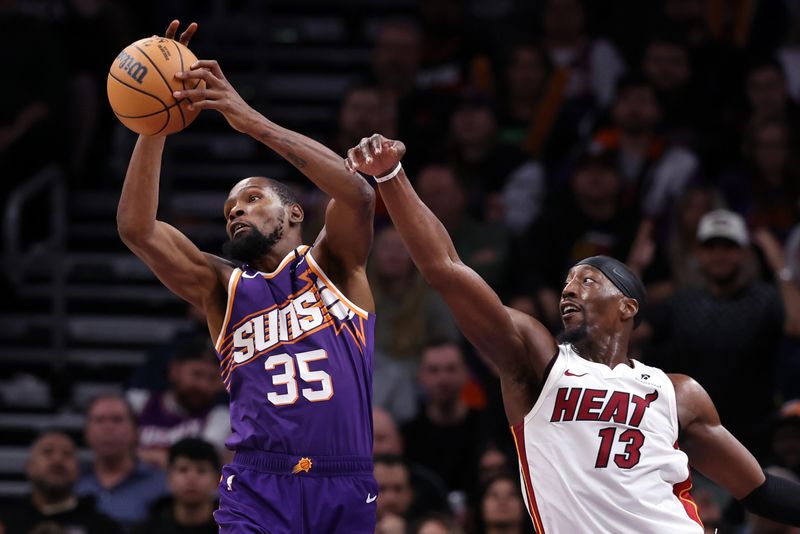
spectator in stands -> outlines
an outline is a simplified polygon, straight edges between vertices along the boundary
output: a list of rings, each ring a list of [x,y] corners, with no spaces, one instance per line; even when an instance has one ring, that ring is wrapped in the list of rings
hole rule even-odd
[[[689,48],[678,36],[663,32],[651,38],[645,47],[642,62],[642,70],[656,92],[662,112],[661,131],[670,142],[697,147],[706,141],[702,136],[703,131],[710,128],[709,122],[712,117],[703,111],[708,108],[708,103],[695,83],[692,63]]]
[[[788,124],[797,124],[799,110],[797,105],[792,102],[789,96],[786,78],[781,65],[778,61],[772,58],[757,58],[749,64],[745,80],[745,87],[749,109],[749,122],[758,122],[770,119],[779,119],[784,121]]]
[[[478,222],[466,213],[466,196],[452,169],[444,165],[430,164],[422,168],[417,177],[415,187],[421,199],[441,221],[450,235],[461,260],[477,272],[488,284],[497,290],[501,286],[508,262],[509,234],[502,225]],[[538,209],[532,205],[529,209]],[[523,195],[523,200],[530,200]]]
[[[723,175],[719,183],[729,207],[744,216],[750,227],[766,227],[777,236],[781,242],[785,241],[792,227],[800,218],[800,168],[795,156],[795,151],[790,149],[794,144],[788,124],[781,118],[763,118],[750,124],[742,143],[744,156],[744,165]]]
[[[437,473],[445,482],[449,490],[468,492],[473,489],[476,479],[478,455],[483,441],[480,412],[469,408],[462,397],[462,392],[468,380],[468,371],[461,348],[456,343],[430,345],[424,349],[418,373],[418,379],[425,396],[425,403],[417,418],[401,427],[406,449],[406,457],[409,461],[418,463]]]
[[[380,92],[383,101],[395,111],[398,134],[399,138],[408,139],[414,149],[414,158],[426,158],[432,146],[438,146],[441,139],[445,137],[451,106],[451,99],[447,95],[419,87],[418,82],[422,46],[420,28],[411,20],[394,20],[385,24],[380,28],[373,51],[371,67],[371,80]],[[415,169],[420,164],[419,160],[411,160],[408,169]]]
[[[78,481],[75,492],[79,495],[92,495],[97,501],[98,509],[125,527],[144,520],[151,503],[168,492],[163,472],[146,465],[136,457],[138,430],[135,414],[125,398],[119,395],[108,394],[97,397],[89,404],[86,415],[85,440],[94,455],[92,467]]]
[[[358,145],[362,138],[367,137],[375,133],[392,132],[396,131],[394,124],[396,119],[392,100],[383,99],[378,89],[374,87],[364,86],[355,86],[346,91],[339,110],[337,134],[332,145],[338,154],[345,156],[349,148]]]
[[[669,144],[658,132],[658,127],[662,120],[663,114],[654,88],[645,78],[629,76],[620,81],[611,110],[612,125],[597,132],[592,141],[593,149],[600,151],[610,151],[615,157],[618,171],[622,179],[622,201],[621,208],[625,210],[638,209],[643,215],[656,221],[658,230],[662,230],[673,202],[699,173],[699,160],[693,152],[681,146]]]
[[[432,511],[441,511],[447,509],[447,488],[441,477],[429,469],[417,463],[408,462],[406,466],[409,472],[411,486],[414,490],[414,498],[410,507],[410,513],[414,516],[419,516]],[[404,443],[395,421],[387,411],[375,406],[373,410],[374,456],[404,456]]]
[[[26,473],[32,487],[30,495],[21,502],[0,511],[0,532],[4,528],[6,534],[27,534],[37,529],[55,525],[58,532],[66,532],[70,534],[117,534],[122,531],[115,522],[97,510],[94,498],[90,496],[78,497],[73,490],[78,477],[78,463],[75,443],[68,435],[58,432],[48,432],[36,439],[31,446],[30,455],[26,465]]]
[[[220,459],[213,445],[203,440],[195,438],[185,438],[175,443],[170,449],[167,470],[167,477],[171,495],[153,504],[148,520],[135,530],[135,534],[217,534],[218,528],[213,517],[213,511],[217,508],[216,495],[220,474]],[[231,489],[236,483],[232,476],[226,482]]]
[[[491,480],[485,485],[480,499],[479,520],[481,531],[487,534],[522,534],[530,531],[526,524],[527,516],[517,480],[509,474],[502,474]]]
[[[567,86],[565,94],[566,98],[579,98],[590,99],[597,108],[602,109],[609,105],[613,97],[617,81],[625,69],[622,59],[612,44],[604,39],[591,38],[586,31],[585,11],[581,0],[546,0],[542,16],[543,41],[553,64],[568,72]]]
[[[224,442],[230,434],[230,425],[228,407],[216,403],[223,388],[219,375],[219,362],[206,334],[189,340],[174,355],[169,368],[170,389],[165,392],[153,392],[141,390],[129,390],[128,399],[138,415],[139,427],[139,456],[145,462],[160,468],[166,468],[169,447],[180,439],[187,437],[200,437],[212,443],[221,454],[224,450]]]
[[[398,361],[378,349],[374,354],[373,365],[373,406],[385,409],[395,420],[402,423],[414,418],[417,412],[418,404],[416,386],[410,365]]]
[[[404,364],[408,373],[413,373],[422,351],[423,347],[437,340],[455,341],[459,339],[459,333],[449,311],[441,300],[425,283],[415,267],[396,229],[387,226],[376,234],[372,253],[373,259],[369,275],[376,308],[375,349]]]
[[[654,333],[654,345],[649,352],[649,359],[666,371],[690,374],[702,383],[715,403],[721,419],[729,430],[759,458],[766,453],[766,429],[764,425],[774,410],[772,403],[776,360],[782,335],[800,336],[800,291],[794,283],[780,277],[779,288],[749,276],[744,268],[751,238],[741,216],[727,210],[715,210],[703,216],[698,227],[696,255],[706,284],[701,287],[688,287],[679,290],[662,306],[654,306],[649,315]],[[763,250],[770,266],[777,274],[784,271],[785,263],[778,244],[766,232],[753,233],[754,240]]]
[[[396,532],[400,534],[405,532],[407,523],[414,520],[409,514],[414,497],[414,491],[411,484],[409,470],[400,456],[376,456],[374,460],[374,475],[378,485],[377,516],[378,524],[375,532],[383,532],[387,534]]]
[[[547,128],[534,134],[534,130],[544,127],[539,125],[544,119],[550,127],[556,116],[563,96],[559,95],[557,101],[549,100],[548,90],[551,86],[553,66],[546,51],[541,45],[533,42],[518,42],[511,46],[504,63],[500,83],[500,94],[498,116],[500,140],[525,148],[532,157],[538,157],[546,141]]]
[[[518,232],[523,230],[535,217],[546,189],[544,171],[524,150],[517,146],[500,141],[494,101],[488,94],[474,89],[465,89],[460,95],[457,106],[450,120],[450,165],[466,191],[467,209],[471,215],[480,220],[502,220],[508,224],[511,230]],[[493,215],[493,203],[500,199],[507,204],[500,217]]]

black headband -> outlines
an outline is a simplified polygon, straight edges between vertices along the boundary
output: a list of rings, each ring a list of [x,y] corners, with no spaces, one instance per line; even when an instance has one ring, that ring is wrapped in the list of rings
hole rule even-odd
[[[593,256],[580,261],[575,265],[588,265],[600,271],[604,275],[627,297],[635,299],[639,305],[639,310],[634,319],[634,328],[638,326],[641,322],[644,308],[647,302],[646,290],[642,282],[637,275],[632,272],[625,264],[613,258],[600,255],[602,256]]]

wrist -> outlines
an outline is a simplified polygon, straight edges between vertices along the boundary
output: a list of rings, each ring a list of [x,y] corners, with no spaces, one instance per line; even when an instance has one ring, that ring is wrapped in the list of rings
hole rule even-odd
[[[245,126],[245,133],[263,142],[273,135],[272,130],[273,124],[261,114],[253,109],[251,107],[246,116]]]
[[[390,180],[397,176],[398,173],[402,170],[402,166],[399,161],[394,167],[387,171],[386,171],[380,175],[374,176],[377,183],[382,183]]]

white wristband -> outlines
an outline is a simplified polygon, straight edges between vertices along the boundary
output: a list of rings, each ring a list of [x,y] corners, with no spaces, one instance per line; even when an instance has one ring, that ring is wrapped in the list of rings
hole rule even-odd
[[[392,171],[385,175],[381,177],[373,176],[377,183],[382,183],[392,179],[399,173],[402,168],[401,164],[399,161],[396,167]]]

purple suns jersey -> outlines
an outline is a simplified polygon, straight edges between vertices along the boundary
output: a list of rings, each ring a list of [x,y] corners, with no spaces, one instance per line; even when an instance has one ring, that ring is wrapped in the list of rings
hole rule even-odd
[[[373,436],[371,415],[374,317],[349,301],[332,283],[315,262],[308,246],[301,246],[290,253],[272,273],[264,273],[246,265],[233,271],[229,282],[227,312],[216,346],[224,382],[229,393],[232,435],[226,443],[227,448],[237,450],[247,449],[299,455],[356,456],[371,457]]]

